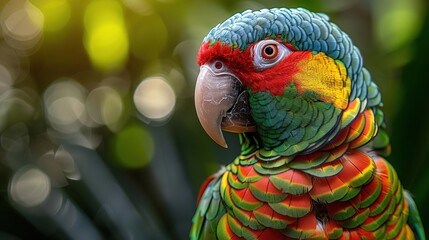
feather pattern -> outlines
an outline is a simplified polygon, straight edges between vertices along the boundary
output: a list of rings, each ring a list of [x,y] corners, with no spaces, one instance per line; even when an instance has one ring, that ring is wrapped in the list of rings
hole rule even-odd
[[[408,203],[396,174],[390,164],[380,157],[375,157],[351,142],[359,141],[364,144],[371,140],[363,133],[358,136],[350,129],[364,129],[369,127],[367,123],[373,120],[372,110],[366,110],[344,130],[329,145],[317,152],[306,155],[298,155],[292,158],[286,156],[275,159],[265,159],[259,154],[241,155],[231,164],[227,166],[222,178],[217,177],[210,183],[202,197],[198,213],[194,219],[194,228],[201,228],[197,232],[206,239],[216,239],[208,237],[206,229],[216,225],[217,239],[262,239],[277,236],[277,239],[353,239],[353,236],[364,236],[368,239],[389,239],[410,237],[413,233],[407,222],[409,212]],[[246,134],[241,134],[240,139],[245,142],[251,142]],[[279,166],[263,165],[267,162],[280,162]],[[310,162],[308,169],[303,169],[303,162]],[[217,200],[222,196],[222,204]],[[254,161],[259,164],[247,164]],[[216,220],[220,223],[213,224]],[[344,148],[348,150],[336,150]]]
[[[247,165],[251,161],[262,162],[266,161],[260,155],[254,154],[247,157],[240,156],[237,161],[227,167],[222,182],[218,180],[209,185],[201,201],[208,201],[205,197],[211,194],[210,204],[202,204],[205,208],[200,207],[201,212],[211,212],[207,209],[214,209],[212,215],[206,215],[206,223],[213,219],[218,220],[217,232],[219,239],[264,239],[260,236],[279,236],[275,239],[301,239],[305,238],[324,239],[353,239],[353,235],[364,236],[371,240],[382,236],[390,239],[410,236],[411,232],[408,228],[406,221],[408,213],[408,205],[402,193],[402,188],[392,167],[381,157],[373,157],[362,149],[350,147],[349,141],[356,141],[357,137],[353,134],[347,134],[347,137],[341,136],[342,145],[332,144],[334,149],[349,145],[347,152],[342,151],[342,155],[328,162],[318,160],[322,155],[325,160],[333,149],[328,148],[320,153],[309,154],[304,157],[298,156],[291,160],[283,161],[284,156],[272,161],[279,161],[288,167],[284,168],[276,174],[262,174],[256,170],[256,165]],[[320,163],[311,165],[310,169],[319,169],[322,173],[327,166],[342,166],[333,174],[310,174],[297,163],[298,168],[293,167],[295,161],[309,161],[309,157]],[[224,208],[216,202],[211,186],[218,186],[222,193]],[[365,125],[365,121],[359,118],[355,120]],[[365,111],[363,118],[371,116]],[[351,124],[349,128],[356,128],[355,124]],[[247,139],[245,133],[240,139]],[[195,223],[199,226],[204,226],[199,222]],[[270,229],[280,229],[274,232]],[[334,157],[338,155],[333,151]]]
[[[191,240],[202,239],[365,239],[425,239],[420,219],[413,200],[403,188],[394,169],[384,158],[390,151],[389,140],[385,130],[380,92],[363,64],[358,48],[353,45],[349,37],[334,24],[330,22],[326,15],[314,13],[304,9],[286,9],[282,8],[238,13],[212,29],[205,39],[198,56],[198,63],[201,65],[222,59],[237,77],[252,76],[242,81],[245,88],[249,96],[250,112],[257,127],[255,133],[240,133],[241,154],[221,172],[211,177],[204,186],[194,218],[190,236]],[[284,84],[274,90],[267,87],[275,74],[267,76],[264,71],[255,73],[252,64],[252,46],[257,42],[269,39],[287,44],[298,57],[292,70],[278,77]],[[342,86],[340,99],[334,98],[328,88]],[[338,72],[324,73],[325,69]],[[237,70],[241,67],[245,68],[244,73]],[[332,85],[323,85],[326,81]]]

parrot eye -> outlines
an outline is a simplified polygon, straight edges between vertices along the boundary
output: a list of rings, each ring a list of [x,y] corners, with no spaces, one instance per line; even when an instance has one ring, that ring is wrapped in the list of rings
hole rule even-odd
[[[223,68],[223,63],[221,61],[217,61],[214,63],[214,67],[219,70]]]
[[[264,46],[261,54],[263,58],[268,59],[272,59],[276,57],[278,53],[278,50],[277,45],[271,44],[269,44]]]
[[[224,63],[223,62],[219,60],[216,60],[209,65],[211,65],[211,69],[215,72],[217,73],[225,71],[226,67]]]
[[[264,40],[257,43],[253,48],[252,55],[253,53],[253,61],[255,69],[259,71],[269,68],[273,66],[281,61],[291,53],[292,51],[288,49],[285,45],[273,40]]]

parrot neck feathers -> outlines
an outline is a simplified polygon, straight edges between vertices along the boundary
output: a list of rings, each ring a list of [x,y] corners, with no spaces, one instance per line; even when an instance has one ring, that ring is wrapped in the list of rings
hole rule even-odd
[[[320,147],[335,136],[340,129],[340,123],[342,110],[337,108],[331,103],[318,101],[318,95],[314,93],[299,94],[297,89],[294,83],[290,83],[288,87],[286,87],[282,96],[273,96],[268,92],[257,92],[250,95],[251,113],[253,118],[257,124],[257,131],[261,140],[261,144],[264,149],[272,150],[283,155],[290,156],[303,151],[310,152]]]
[[[270,94],[266,93],[255,94],[250,100],[266,104],[253,110],[252,115],[256,122],[258,122],[258,133],[246,133],[240,134],[240,141],[242,148],[242,155],[246,156],[256,152],[262,159],[275,159],[281,156],[293,156],[310,154],[322,149],[332,151],[338,151],[343,152],[349,149],[354,149],[362,147],[366,145],[372,141],[378,133],[380,124],[376,120],[374,112],[371,108],[365,108],[366,103],[361,101],[357,98],[348,104],[347,108],[343,110],[336,108],[331,104],[317,101],[312,102],[303,95],[293,94],[296,90],[292,83],[286,91],[290,91],[289,99],[282,99],[279,97],[271,97],[269,101]],[[388,141],[381,145],[386,148],[388,144]],[[282,111],[288,108],[288,112]],[[261,98],[256,100],[252,98]],[[281,105],[279,109],[277,107]]]

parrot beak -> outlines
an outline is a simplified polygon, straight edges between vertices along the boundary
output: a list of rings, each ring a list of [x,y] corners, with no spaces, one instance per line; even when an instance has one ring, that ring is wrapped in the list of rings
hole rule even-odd
[[[248,92],[244,90],[241,83],[235,75],[225,68],[222,72],[207,65],[202,65],[197,79],[195,93],[195,104],[197,115],[202,126],[206,132],[216,143],[227,149],[227,145],[223,135],[222,130],[238,133],[245,132],[256,131],[256,126],[254,121],[250,114],[249,97]]]

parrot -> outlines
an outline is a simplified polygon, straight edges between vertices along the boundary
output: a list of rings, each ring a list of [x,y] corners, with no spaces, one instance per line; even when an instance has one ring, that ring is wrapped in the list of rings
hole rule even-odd
[[[396,172],[387,160],[391,150],[382,107],[381,92],[364,65],[362,55],[349,36],[344,32],[323,13],[313,12],[303,8],[273,8],[269,9],[249,10],[235,14],[209,31],[198,50],[197,59],[199,70],[195,87],[195,107],[197,116],[204,130],[211,139],[222,147],[228,147],[222,131],[237,133],[240,145],[240,154],[206,180],[201,188],[190,232],[190,239],[257,239],[261,240],[310,239],[425,239],[425,235],[416,205],[411,194],[403,188]]]

